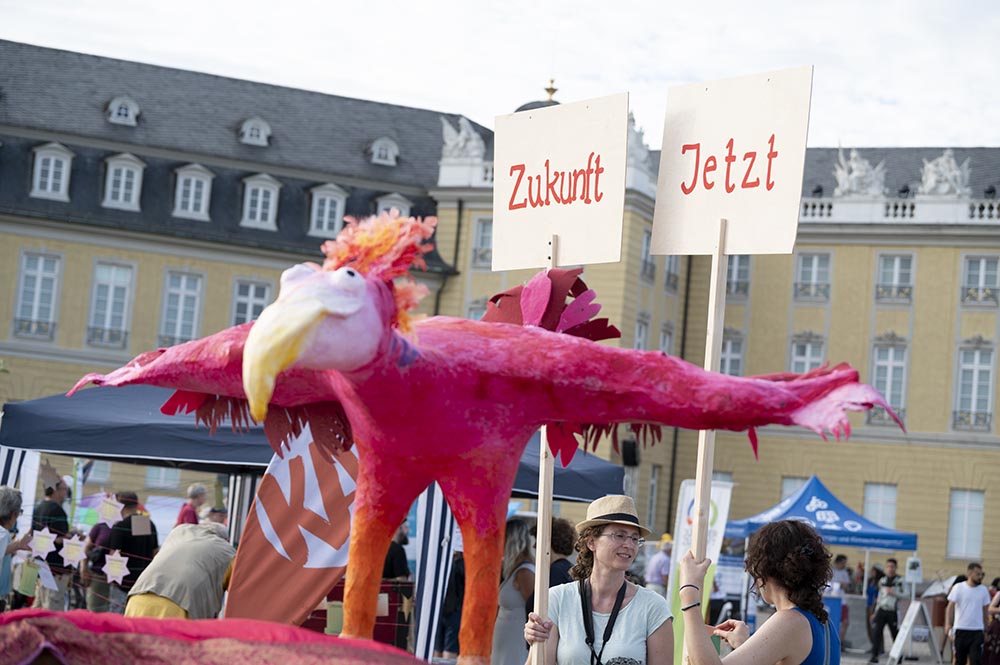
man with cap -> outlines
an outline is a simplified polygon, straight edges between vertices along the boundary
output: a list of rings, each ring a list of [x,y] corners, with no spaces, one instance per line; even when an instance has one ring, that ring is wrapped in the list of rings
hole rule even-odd
[[[656,592],[666,597],[666,593],[671,564],[672,538],[670,534],[663,534],[660,539],[658,551],[649,559],[645,569],[644,576],[646,588]]]

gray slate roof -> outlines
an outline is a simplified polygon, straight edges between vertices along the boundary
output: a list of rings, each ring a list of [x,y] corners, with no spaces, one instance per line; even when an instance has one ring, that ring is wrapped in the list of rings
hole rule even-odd
[[[459,115],[356,99],[0,40],[0,124],[70,133],[76,135],[316,171],[426,189],[436,185],[443,141],[441,116],[456,126]],[[127,94],[139,104],[141,111],[137,128],[108,123],[105,109],[110,99]],[[259,115],[272,126],[271,146],[257,147],[240,144],[237,134],[244,120]],[[396,167],[372,164],[365,150],[382,135],[393,139],[401,150]],[[487,145],[487,155],[492,155],[492,131],[473,123]]]

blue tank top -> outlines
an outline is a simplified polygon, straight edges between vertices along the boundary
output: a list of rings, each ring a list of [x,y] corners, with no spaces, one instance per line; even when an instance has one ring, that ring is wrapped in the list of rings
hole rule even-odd
[[[812,647],[807,657],[801,661],[801,665],[840,665],[841,660],[840,641],[839,636],[830,623],[824,624],[820,623],[816,616],[811,613],[800,608],[794,607],[809,621],[812,637]],[[827,648],[829,644],[829,660],[826,659]]]

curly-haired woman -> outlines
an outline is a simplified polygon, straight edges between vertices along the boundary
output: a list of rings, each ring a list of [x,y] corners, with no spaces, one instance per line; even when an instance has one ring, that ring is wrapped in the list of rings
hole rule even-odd
[[[650,530],[640,525],[632,499],[627,496],[613,495],[598,499],[588,506],[587,519],[575,525],[579,536],[576,545],[578,556],[570,575],[578,581],[550,588],[548,620],[543,622],[533,612],[524,628],[525,639],[530,643],[545,642],[545,662],[578,665],[602,663],[608,665],[665,665],[673,661],[673,618],[663,596],[626,581],[626,574]]]
[[[711,633],[725,640],[734,650],[725,659],[726,665],[781,663],[789,665],[840,665],[840,642],[837,631],[833,631],[821,598],[831,576],[831,556],[814,528],[800,521],[786,520],[768,524],[755,533],[746,554],[746,568],[763,600],[775,607],[776,612],[751,635],[748,626],[741,621],[729,620],[706,631],[700,606],[706,572],[711,562],[707,560],[696,561],[690,551],[681,561],[679,567],[679,597],[685,624],[685,646],[692,665],[714,665],[721,662],[709,637]]]

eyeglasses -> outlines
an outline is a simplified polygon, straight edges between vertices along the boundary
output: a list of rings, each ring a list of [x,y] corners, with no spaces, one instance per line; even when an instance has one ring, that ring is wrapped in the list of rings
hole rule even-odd
[[[606,536],[610,537],[619,544],[624,544],[627,540],[631,542],[631,544],[637,547],[642,547],[647,541],[643,538],[620,532],[615,532],[613,533],[602,533],[601,536]]]
[[[755,579],[749,591],[752,595],[759,597],[761,592],[765,585],[760,583]]]

